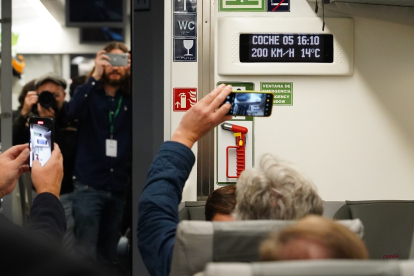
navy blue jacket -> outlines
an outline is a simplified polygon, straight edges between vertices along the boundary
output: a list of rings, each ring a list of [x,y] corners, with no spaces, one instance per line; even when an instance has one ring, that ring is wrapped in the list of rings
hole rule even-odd
[[[139,204],[138,232],[137,230],[138,244],[140,252],[145,264],[151,275],[169,275],[175,238],[176,229],[179,222],[178,206],[181,201],[183,188],[188,177],[195,162],[195,157],[192,151],[186,146],[177,142],[168,141],[163,143],[151,166],[148,176],[146,185],[141,196]]]
[[[79,119],[78,131],[77,152],[74,174],[77,181],[99,190],[104,190],[116,192],[125,192],[129,174],[128,163],[131,159],[132,149],[132,97],[124,95],[119,113],[114,119],[114,135],[113,139],[117,141],[117,157],[110,157],[106,156],[106,139],[110,139],[110,132],[109,111],[115,112],[122,92],[118,90],[114,98],[107,95],[105,91],[101,86],[101,82],[90,77],[86,84],[78,87],[75,91],[72,99],[67,105],[67,114],[74,118]]]

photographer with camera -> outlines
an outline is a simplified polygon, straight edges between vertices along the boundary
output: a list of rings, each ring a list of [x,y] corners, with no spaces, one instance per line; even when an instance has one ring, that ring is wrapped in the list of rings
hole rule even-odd
[[[119,231],[124,209],[128,181],[130,181],[130,169],[132,146],[132,101],[130,81],[130,59],[128,49],[125,44],[118,42],[110,42],[101,50],[96,55],[94,68],[84,85],[77,87],[71,100],[68,105],[68,114],[79,119],[78,152],[83,154],[78,154],[74,174],[76,178],[74,183],[75,187],[74,204],[75,234],[77,241],[77,253],[95,261],[113,264],[116,260],[116,246],[120,237]]]
[[[74,190],[72,178],[75,160],[77,132],[77,121],[69,119],[65,111],[66,104],[65,99],[66,94],[65,89],[67,85],[65,80],[59,76],[53,73],[48,73],[38,78],[35,83],[35,91],[28,91],[24,99],[24,102],[19,114],[15,119],[13,123],[13,145],[29,143],[29,130],[28,119],[31,117],[48,117],[53,119],[54,123],[54,135],[55,141],[59,146],[63,156],[64,176],[62,182],[60,194],[60,199],[65,210],[67,222],[67,230],[63,242],[63,248],[70,253],[73,252],[75,242],[73,232],[73,226],[74,224],[72,214],[73,190]]]

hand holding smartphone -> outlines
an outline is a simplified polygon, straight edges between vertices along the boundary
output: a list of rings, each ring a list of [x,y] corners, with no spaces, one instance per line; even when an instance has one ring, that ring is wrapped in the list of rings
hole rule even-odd
[[[274,96],[272,92],[254,91],[247,91],[232,91],[223,103],[230,103],[231,105],[230,112],[226,115],[239,116],[247,116],[264,117],[268,117],[272,114],[273,100]]]
[[[113,66],[128,66],[128,53],[119,54],[111,53],[106,53],[106,55],[110,58],[109,63]]]
[[[37,117],[33,117],[29,119],[30,140],[29,143],[30,150],[29,165],[31,169],[34,159],[40,162],[42,166],[48,161],[51,156],[53,149],[54,140],[53,121],[51,118]]]

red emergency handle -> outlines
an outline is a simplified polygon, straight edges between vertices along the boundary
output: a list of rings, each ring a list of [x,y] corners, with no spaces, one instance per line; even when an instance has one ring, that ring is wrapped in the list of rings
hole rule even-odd
[[[239,178],[240,174],[245,170],[245,147],[243,146],[228,146],[226,150],[226,174],[227,178]],[[229,149],[231,148],[235,148],[236,150],[236,176],[230,176],[229,173]]]

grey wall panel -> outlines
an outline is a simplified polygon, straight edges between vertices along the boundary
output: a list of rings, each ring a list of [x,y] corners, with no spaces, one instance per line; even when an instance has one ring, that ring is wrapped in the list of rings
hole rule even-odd
[[[153,158],[157,152],[164,138],[164,27],[164,1],[151,1],[150,6],[150,10],[135,10],[136,1],[132,1],[132,22],[131,26],[132,42],[132,74],[133,78],[132,82],[133,92],[133,173],[132,177],[133,185],[133,222],[132,275],[149,275],[142,260],[137,247],[136,229],[138,214],[138,202],[145,184],[148,171]]]

